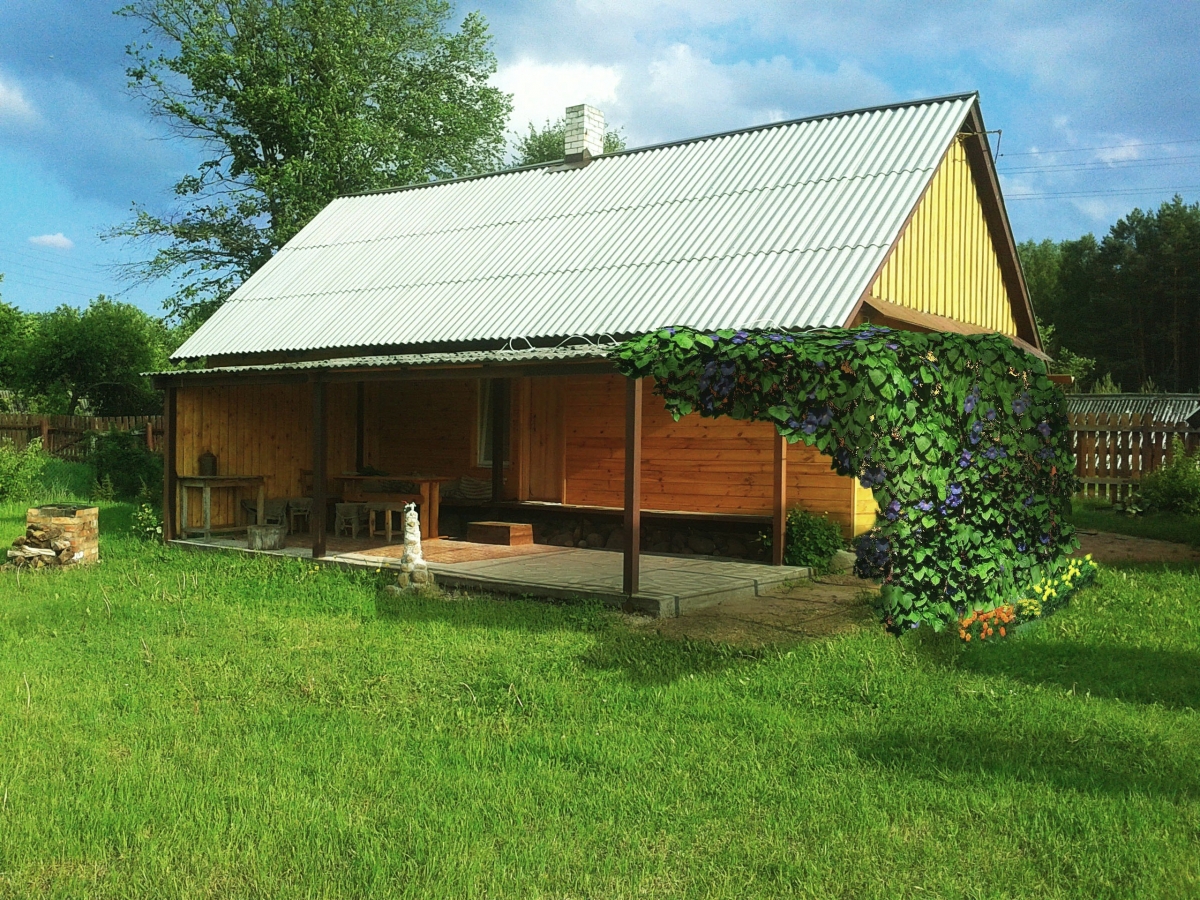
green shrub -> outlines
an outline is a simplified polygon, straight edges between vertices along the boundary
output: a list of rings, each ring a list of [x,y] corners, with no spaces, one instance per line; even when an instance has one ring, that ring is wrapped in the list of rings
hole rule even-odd
[[[162,520],[161,515],[155,507],[148,502],[142,502],[133,513],[132,522],[133,533],[143,540],[150,541],[161,541],[163,533]]]
[[[55,500],[67,500],[88,498],[96,478],[93,467],[85,463],[64,460],[53,457],[48,457],[40,479],[45,497]]]
[[[41,490],[41,475],[46,465],[48,457],[42,450],[40,440],[31,441],[24,449],[19,450],[11,440],[5,439],[0,442],[0,501],[24,501],[33,499]]]
[[[811,567],[817,573],[827,572],[833,555],[845,546],[839,526],[825,516],[817,516],[799,507],[789,510],[786,523],[784,560],[787,565]]]
[[[1143,503],[1165,511],[1188,515],[1200,515],[1200,448],[1189,454],[1185,452],[1183,443],[1176,438],[1173,444],[1173,456],[1171,461],[1160,469],[1145,476],[1141,481],[1140,492]]]
[[[116,499],[131,500],[138,496],[144,486],[152,492],[161,493],[163,466],[161,455],[151,451],[146,447],[143,436],[129,432],[113,431],[92,436],[88,462],[94,467],[96,481],[101,485],[111,484]]]

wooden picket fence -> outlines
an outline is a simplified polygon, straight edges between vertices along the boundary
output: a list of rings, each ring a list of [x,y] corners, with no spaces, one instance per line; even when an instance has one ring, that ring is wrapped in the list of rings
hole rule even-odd
[[[49,416],[18,414],[0,414],[0,441],[10,440],[21,450],[31,441],[41,439],[43,448],[52,455],[65,459],[79,461],[85,455],[87,443],[83,440],[89,432],[105,432],[113,430],[143,433],[148,447],[152,450],[159,446],[164,432],[163,416],[96,417],[86,416]]]
[[[1151,413],[1070,413],[1069,418],[1072,445],[1076,458],[1076,474],[1081,483],[1080,494],[1116,501],[1128,498],[1137,488],[1142,476],[1158,469],[1173,458],[1175,441],[1179,439],[1189,452],[1200,446],[1200,429],[1185,425],[1168,425],[1155,421]]]

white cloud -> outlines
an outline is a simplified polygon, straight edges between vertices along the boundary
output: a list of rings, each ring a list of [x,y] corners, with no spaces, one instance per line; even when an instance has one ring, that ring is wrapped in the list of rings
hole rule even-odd
[[[27,240],[35,246],[51,248],[63,250],[69,250],[74,247],[74,243],[61,232],[53,234],[47,234],[31,237]]]
[[[0,78],[0,122],[7,119],[18,120],[33,120],[36,116],[34,108],[26,98],[18,84]]]
[[[540,125],[546,121],[554,121],[563,116],[566,107],[582,103],[587,103],[603,108],[616,102],[621,73],[616,66],[592,65],[580,62],[545,63],[529,58],[523,58],[514,64],[502,66],[493,78],[493,83],[501,89],[513,95],[513,111],[509,126],[522,133],[530,122]]]

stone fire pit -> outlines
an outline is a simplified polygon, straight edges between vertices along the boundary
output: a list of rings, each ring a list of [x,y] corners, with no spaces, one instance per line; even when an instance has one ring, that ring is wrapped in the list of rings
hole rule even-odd
[[[50,566],[65,566],[98,562],[98,508],[73,505],[49,505],[27,510],[27,525],[25,535],[16,539],[7,553],[8,563],[21,567],[40,568]]]

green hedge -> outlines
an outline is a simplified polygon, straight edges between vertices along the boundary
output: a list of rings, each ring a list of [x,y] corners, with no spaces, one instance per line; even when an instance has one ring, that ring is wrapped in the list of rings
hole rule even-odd
[[[1048,378],[1043,363],[999,335],[919,334],[866,325],[852,330],[698,332],[688,328],[667,328],[624,343],[612,352],[616,365],[626,376],[649,377],[675,418],[691,413],[768,421],[792,442],[801,440],[832,458],[832,468],[872,489],[882,512],[878,525],[857,541],[858,573],[883,579],[879,611],[890,627],[929,624],[940,630],[966,612],[1013,602],[1042,580],[1042,570],[1075,547],[1074,530],[1065,520],[1075,488],[1063,394]]]

